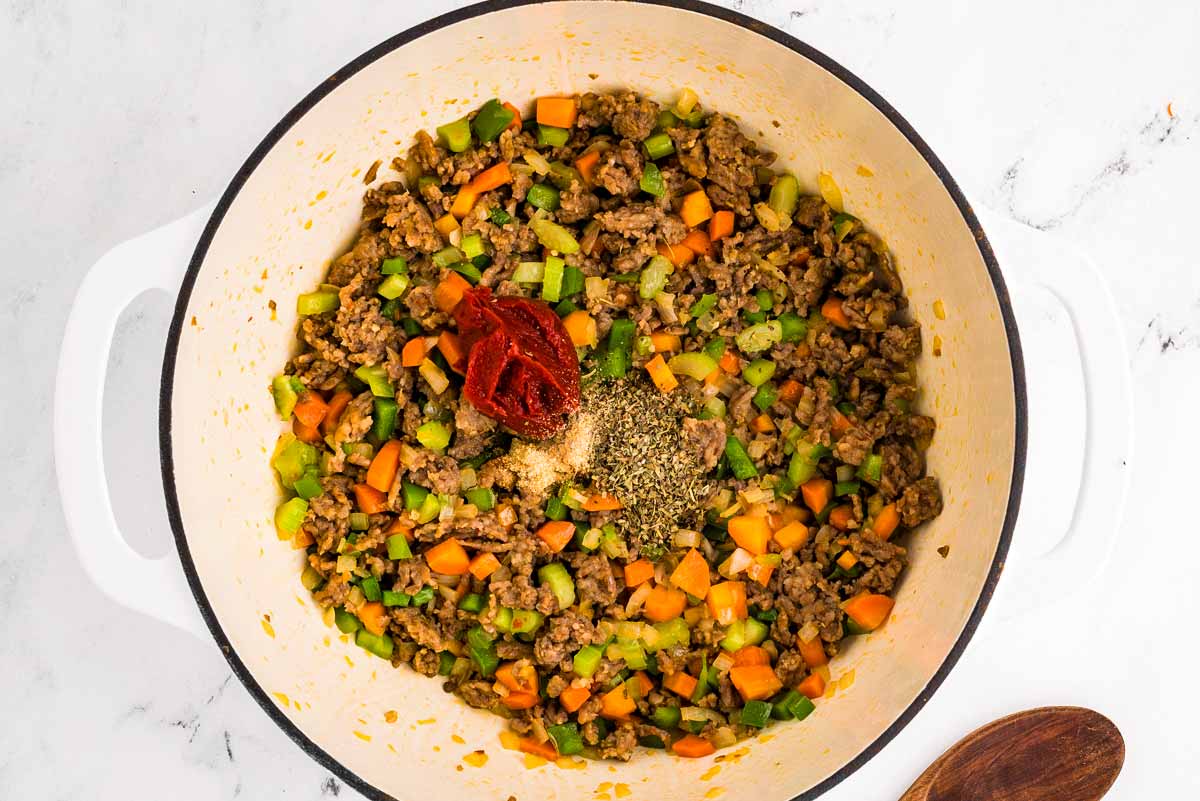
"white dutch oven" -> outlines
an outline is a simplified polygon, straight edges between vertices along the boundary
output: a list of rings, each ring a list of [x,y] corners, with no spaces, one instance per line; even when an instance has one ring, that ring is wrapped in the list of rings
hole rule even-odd
[[[1026,429],[1023,363],[1007,291],[979,221],[942,165],[894,109],[845,69],[793,38],[741,15],[699,3],[501,2],[449,14],[395,37],[355,60],[305,98],[260,144],[216,205],[109,252],[85,279],[68,323],[60,369],[56,426],[59,475],[68,522],[85,567],[114,599],[192,631],[209,631],[250,693],[305,751],[371,798],[575,798],[591,796],[603,782],[628,785],[633,798],[694,799],[721,787],[758,799],[815,798],[877,752],[924,704],[962,652],[997,584],[1013,530],[1024,470]],[[839,691],[802,725],[779,725],[714,768],[713,759],[679,760],[660,752],[641,753],[630,763],[527,769],[520,754],[499,748],[500,720],[461,704],[432,681],[373,659],[329,629],[297,581],[302,555],[277,540],[270,519],[279,497],[267,458],[281,429],[266,387],[295,348],[295,295],[310,290],[357,230],[365,169],[379,158],[386,164],[418,130],[461,115],[494,95],[523,105],[538,95],[628,86],[664,98],[685,84],[697,90],[705,106],[733,114],[814,191],[817,171],[830,171],[842,188],[847,208],[883,235],[895,254],[917,319],[925,326],[925,352],[919,366],[925,410],[939,419],[928,468],[942,480],[946,511],[910,540],[911,566],[897,594],[896,612],[883,630],[855,641],[832,665]],[[101,463],[100,399],[113,327],[119,311],[147,288],[180,289],[161,384],[161,450],[166,500],[187,585],[173,560],[147,561],[128,548],[113,520]],[[1117,337],[1098,352],[1123,355],[1102,287],[1079,260],[1055,253],[1038,281],[1066,293],[1087,292],[1071,320],[1090,337]],[[1058,587],[1093,574],[1105,550],[1072,539],[1030,569],[1021,599],[1035,598],[1052,570]],[[1077,446],[1093,475],[1123,458],[1127,440],[1098,437],[1093,405]],[[1074,515],[1076,528],[1097,524],[1119,499],[1122,484],[1092,475]],[[1082,379],[1091,397],[1128,398],[1121,372],[1084,358]],[[463,764],[463,756],[478,748],[490,756],[483,767]],[[1119,402],[1109,419],[1129,414]]]

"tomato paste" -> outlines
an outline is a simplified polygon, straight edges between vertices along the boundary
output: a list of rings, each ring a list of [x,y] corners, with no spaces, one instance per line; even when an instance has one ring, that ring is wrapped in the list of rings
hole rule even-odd
[[[466,290],[453,312],[466,356],[464,395],[480,412],[502,423],[518,434],[543,440],[557,433],[565,424],[565,415],[578,410],[580,403],[580,371],[576,351],[557,314],[545,302],[517,297],[493,297],[487,286]],[[463,364],[453,365],[462,371]]]

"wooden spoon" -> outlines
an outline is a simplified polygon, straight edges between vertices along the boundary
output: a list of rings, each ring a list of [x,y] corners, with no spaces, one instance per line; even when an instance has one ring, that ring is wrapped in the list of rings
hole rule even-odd
[[[905,793],[899,801],[1097,801],[1104,796],[1121,771],[1125,755],[1124,741],[1115,724],[1095,711],[1076,707],[1049,707],[1023,711],[993,722],[967,735],[935,761]]]

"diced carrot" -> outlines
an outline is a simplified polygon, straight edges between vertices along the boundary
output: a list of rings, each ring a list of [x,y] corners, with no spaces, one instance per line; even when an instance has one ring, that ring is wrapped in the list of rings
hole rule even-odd
[[[638,586],[653,577],[655,568],[653,563],[645,558],[641,558],[624,566],[624,575],[626,586],[631,588]]]
[[[619,499],[615,496],[610,494],[601,494],[597,493],[590,496],[584,501],[582,506],[584,511],[592,512],[605,511],[613,511],[622,509],[623,505]]]
[[[478,198],[479,193],[469,185],[461,187],[455,196],[450,209],[450,214],[459,220],[461,220],[469,214]]]
[[[425,553],[425,557],[430,569],[434,572],[449,575],[461,575],[467,573],[470,565],[470,559],[466,551],[456,538],[451,537],[428,549]]]
[[[755,560],[746,570],[746,575],[750,580],[755,581],[764,587],[768,586],[774,567]]]
[[[594,347],[597,343],[597,322],[586,310],[580,309],[569,313],[563,320],[563,325],[574,345],[578,347]]]
[[[801,342],[796,345],[794,353],[798,359],[807,359],[811,354],[811,349],[807,342]]]
[[[796,685],[796,691],[811,699],[818,699],[825,693],[825,681],[821,675],[817,673],[809,673],[811,674]]]
[[[748,607],[744,582],[739,581],[726,581],[711,586],[707,594],[707,602],[710,612],[719,625],[728,625],[736,620],[745,619],[748,615]]]
[[[679,214],[685,224],[690,228],[697,226],[713,217],[713,210],[707,194],[701,189],[690,193],[684,197]]]
[[[381,635],[386,631],[388,616],[384,606],[379,602],[367,602],[362,605],[358,611],[357,616],[367,630],[376,635]]]
[[[801,485],[801,492],[805,503],[813,513],[819,515],[832,498],[833,490],[833,483],[827,479],[813,478]]]
[[[434,298],[435,304],[439,310],[448,313],[452,311],[462,299],[464,292],[470,288],[470,284],[459,273],[449,270],[434,290]]]
[[[495,680],[513,692],[538,692],[539,685],[537,670],[530,662],[526,661],[519,669],[516,662],[508,662],[501,665],[495,670]]]
[[[315,543],[314,537],[307,531],[302,528],[295,533],[292,538],[292,548],[297,550],[306,548]]]
[[[824,665],[828,663],[828,658],[819,635],[811,640],[799,642],[798,649],[805,663],[811,668],[816,668]]]
[[[329,407],[319,393],[309,390],[301,394],[294,408],[294,416],[310,428],[318,428],[325,418]]]
[[[715,249],[709,236],[703,231],[697,228],[690,231],[682,241],[682,244],[698,254],[702,254],[710,258],[714,255]]]
[[[664,677],[663,682],[663,688],[667,690],[675,693],[685,698],[690,699],[698,684],[697,679],[682,671],[676,671]]]
[[[784,402],[790,404],[794,404],[801,398],[803,391],[803,387],[799,382],[792,379],[787,379],[780,385],[779,392],[779,398]]]
[[[781,548],[795,551],[806,544],[810,535],[808,527],[799,521],[793,521],[785,525],[774,533],[774,538]]]
[[[655,622],[663,622],[674,619],[682,614],[687,604],[687,598],[683,591],[659,584],[654,587],[646,598],[643,607],[643,617]]]
[[[882,625],[889,615],[894,605],[894,601],[890,596],[875,594],[861,594],[843,603],[842,607],[848,617],[864,629],[872,631]]]
[[[851,326],[850,322],[844,311],[842,299],[837,297],[829,297],[821,307],[821,313],[829,322],[838,327],[844,329],[849,329]]]
[[[772,696],[782,688],[782,684],[771,665],[752,664],[754,665],[735,666],[730,669],[729,678],[745,701],[766,699]]]
[[[623,720],[636,711],[636,702],[629,694],[623,682],[610,691],[604,694],[601,698],[602,703],[600,713],[602,717],[613,720]]]
[[[721,369],[730,374],[734,374],[740,371],[740,361],[736,354],[732,353],[732,349],[727,348],[718,363]]]
[[[840,410],[834,409],[831,424],[831,433],[836,438],[840,438],[846,434],[853,426],[852,422]]]
[[[656,353],[661,353],[672,352],[680,350],[682,346],[680,336],[661,332],[651,333],[650,338]]]
[[[471,561],[468,566],[468,571],[478,580],[483,581],[500,567],[501,564],[496,556],[490,552],[480,552]]]
[[[329,401],[325,417],[321,425],[322,434],[329,435],[334,433],[342,415],[349,403],[354,397],[349,391],[342,390],[333,395]]]
[[[529,709],[539,704],[540,698],[536,692],[516,691],[511,691],[500,699],[501,703],[510,710],[522,710]]]
[[[772,534],[766,518],[760,515],[737,515],[730,518],[728,522],[728,532],[731,537],[738,545],[755,556],[767,553]]]
[[[635,677],[638,679],[642,697],[643,697],[653,690],[656,686],[653,680],[645,671],[640,670],[635,673]]]
[[[522,116],[520,110],[514,105],[508,102],[503,102],[502,106],[512,112],[514,116],[513,119],[506,128],[506,130],[511,130],[520,131],[522,127]]]
[[[848,530],[852,522],[853,508],[849,505],[841,505],[832,509],[828,517],[828,521],[830,525],[842,531]]]
[[[316,444],[322,442],[322,436],[319,429],[308,425],[298,418],[293,418],[293,433],[298,439],[311,444]]]
[[[563,521],[549,521],[542,525],[536,532],[537,536],[548,546],[549,550],[556,553],[561,551],[572,539],[575,533],[575,526],[571,521],[565,520]]]
[[[434,221],[434,228],[444,237],[449,237],[449,235],[460,227],[458,221],[451,212],[446,214]]]
[[[569,686],[563,690],[559,696],[559,701],[565,711],[569,713],[574,713],[591,697],[591,693],[587,688]]]
[[[733,233],[734,227],[734,213],[729,210],[721,210],[715,212],[709,224],[709,238],[713,243]]]
[[[761,665],[771,665],[771,660],[769,653],[762,647],[755,645],[745,645],[733,653],[734,666]]]
[[[678,381],[667,365],[661,354],[659,354],[646,363],[645,367],[653,382],[660,391],[664,392],[668,392],[674,389],[678,386]]]
[[[875,534],[880,538],[887,541],[897,528],[900,522],[900,516],[895,502],[884,506],[875,517],[871,527]]]
[[[391,489],[399,468],[399,462],[402,445],[399,440],[388,440],[380,448],[372,460],[366,475],[366,482],[370,487],[385,493]]]
[[[403,347],[401,353],[401,364],[405,367],[419,367],[426,357],[427,353],[427,349],[425,338],[420,336],[416,336],[408,340]]]
[[[600,152],[598,149],[582,154],[575,162],[575,167],[580,173],[586,183],[590,186],[595,185],[595,170],[599,162]]]
[[[368,514],[375,514],[387,510],[387,497],[385,493],[374,488],[364,483],[354,485],[354,490],[356,501],[359,511]]]
[[[709,566],[703,555],[695,548],[691,548],[670,575],[669,580],[670,584],[697,598],[704,598],[708,595],[710,588],[710,577]]]
[[[502,161],[479,173],[468,185],[471,190],[479,194],[493,190],[513,180],[511,171],[507,162]]]
[[[695,252],[689,247],[682,243],[671,245],[664,243],[659,243],[657,247],[657,252],[669,261],[676,267],[680,267],[691,263],[695,258]]]
[[[835,561],[838,566],[847,571],[851,570],[859,561],[857,557],[851,551],[847,550],[842,552]]]
[[[413,529],[416,524],[409,516],[400,516],[393,521],[386,531],[387,535],[399,533],[404,535],[407,541],[412,542],[414,538]]]
[[[758,433],[768,433],[774,430],[775,426],[770,416],[764,413],[757,416],[751,422],[751,426],[754,431]]]
[[[539,124],[562,128],[572,128],[576,120],[577,112],[575,99],[571,97],[542,97],[537,99],[536,106],[536,119]]]
[[[695,734],[688,734],[671,744],[671,750],[678,756],[689,758],[700,758],[715,753],[715,748],[711,742]]]
[[[462,345],[459,335],[450,331],[443,331],[438,335],[437,346],[452,370],[461,374],[465,373],[467,354]]]
[[[550,761],[555,761],[558,757],[558,753],[551,740],[543,743],[528,737],[523,737],[518,740],[518,749],[519,751],[541,757]]]

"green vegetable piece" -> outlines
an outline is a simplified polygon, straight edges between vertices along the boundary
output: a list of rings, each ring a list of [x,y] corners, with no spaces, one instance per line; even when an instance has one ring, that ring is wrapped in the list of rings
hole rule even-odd
[[[361,628],[361,623],[357,617],[347,611],[342,607],[335,608],[335,625],[342,633],[351,634],[355,632]]]
[[[417,593],[413,594],[411,600],[412,606],[424,606],[434,599],[435,595],[435,591],[433,587],[422,587]]]
[[[702,380],[718,368],[717,362],[710,356],[703,352],[688,352],[675,355],[668,360],[667,364],[672,373],[687,376],[697,380]]]
[[[784,721],[794,719],[790,709],[797,699],[803,697],[800,693],[793,689],[788,689],[777,694],[771,701],[772,706],[771,717],[776,720]]]
[[[598,668],[603,657],[603,651],[599,646],[589,645],[581,648],[573,657],[573,671],[582,678],[590,678]]]
[[[436,131],[439,137],[450,151],[457,153],[467,150],[471,142],[471,129],[467,119],[463,118],[438,127]]]
[[[560,205],[560,195],[558,189],[546,183],[539,183],[530,187],[526,195],[527,202],[534,207],[550,212],[556,211]]]
[[[465,256],[459,249],[453,246],[448,246],[436,252],[431,256],[431,260],[434,265],[440,268],[447,268],[456,263],[464,260]]]
[[[736,478],[742,480],[758,476],[758,471],[749,456],[742,442],[736,436],[729,436],[726,441],[725,454],[730,469]]]
[[[317,475],[316,471],[310,468],[303,476],[295,481],[293,485],[293,489],[301,499],[307,500],[322,495],[324,490]]]
[[[568,509],[561,499],[556,496],[552,496],[547,502],[544,514],[549,520],[560,521],[566,519],[569,513]]]
[[[815,706],[811,700],[805,696],[800,695],[800,697],[792,703],[789,709],[793,718],[798,721],[806,718],[815,710]]]
[[[727,412],[725,401],[719,395],[715,395],[706,399],[702,407],[700,414],[700,419],[725,419]]]
[[[467,259],[471,259],[484,254],[484,248],[481,235],[477,234],[471,234],[463,237],[458,247]]]
[[[449,651],[440,651],[439,656],[438,676],[450,676],[456,660],[455,655]]]
[[[753,618],[748,618],[742,621],[743,625],[744,639],[746,645],[757,645],[765,641],[769,633],[768,627],[763,623]]]
[[[292,498],[280,505],[277,509],[275,515],[275,524],[278,529],[289,534],[294,534],[299,531],[308,509],[308,502],[301,498]]]
[[[354,636],[356,644],[374,655],[386,660],[391,660],[394,648],[394,642],[388,635],[377,635],[364,629],[359,629]]]
[[[410,317],[406,317],[401,320],[402,328],[409,337],[420,335],[423,330],[420,324],[414,319]]]
[[[735,341],[739,349],[748,354],[754,354],[767,349],[780,342],[782,338],[782,327],[778,319],[754,324],[744,329],[736,335]]]
[[[763,411],[767,411],[774,403],[778,396],[778,390],[772,383],[768,382],[761,385],[756,392],[752,400],[755,406]]]
[[[704,345],[703,351],[714,359],[719,361],[723,357],[727,347],[725,338],[719,336]]]
[[[543,280],[545,267],[544,262],[520,262],[514,271],[513,276],[513,280],[519,283],[539,283]]]
[[[832,219],[833,230],[836,241],[841,242],[853,231],[859,222],[858,218],[846,213],[839,213]]]
[[[585,278],[581,269],[567,265],[564,269],[562,287],[560,292],[560,296],[566,298],[576,295],[583,291],[585,287]]]
[[[799,194],[799,184],[795,176],[785,173],[777,178],[771,189],[768,200],[768,206],[778,215],[790,217],[795,213],[798,204]]]
[[[704,111],[700,107],[695,107],[686,117],[682,118],[682,122],[687,126],[691,128],[698,128],[702,127],[705,119]]]
[[[569,141],[570,133],[568,129],[538,124],[537,129],[537,143],[539,146],[562,147]]]
[[[448,446],[452,435],[452,431],[449,425],[436,421],[427,421],[417,428],[416,439],[425,447],[439,453]]]
[[[669,260],[661,255],[654,255],[642,271],[639,283],[639,296],[645,300],[651,300],[664,288],[670,275],[674,272],[674,267]]]
[[[683,618],[675,618],[670,620],[653,624],[659,636],[654,645],[648,650],[655,651],[671,648],[677,645],[690,645],[690,629]]]
[[[381,266],[381,274],[386,276],[403,274],[407,274],[407,260],[403,257],[395,257],[384,260]]]
[[[487,605],[486,600],[483,595],[475,593],[469,593],[458,603],[458,608],[469,613],[479,614]]]
[[[303,390],[302,383],[298,391],[296,384],[301,383],[292,377],[280,374],[272,380],[272,393],[276,409],[283,421],[290,419],[299,398],[299,391]]]
[[[718,300],[717,294],[713,293],[708,293],[701,296],[689,309],[688,314],[693,318],[698,318],[714,309]]]
[[[360,583],[360,587],[367,601],[373,602],[380,601],[382,596],[378,579],[373,576],[369,576],[362,579]]]
[[[315,592],[325,583],[323,578],[319,572],[310,565],[306,565],[301,575],[301,583],[303,587],[311,592]]]
[[[639,181],[639,186],[641,190],[655,197],[662,197],[665,193],[665,186],[661,172],[657,166],[652,162],[648,162],[645,166],[642,177]]]
[[[555,161],[550,163],[550,169],[547,176],[549,181],[561,190],[565,191],[571,188],[575,184],[583,185],[583,179],[578,170],[560,161]]]
[[[740,713],[740,721],[742,725],[762,728],[766,726],[770,719],[773,706],[770,702],[759,700],[746,701]]]
[[[397,321],[400,311],[400,304],[398,299],[388,299],[382,306],[380,312],[383,316],[393,321]]]
[[[349,516],[349,526],[352,531],[365,531],[369,529],[370,524],[368,515],[361,512],[352,512]]]
[[[424,524],[430,522],[437,517],[441,510],[441,503],[438,497],[432,493],[426,495],[417,511],[416,519],[419,524]]]
[[[538,569],[538,576],[541,583],[549,586],[557,600],[560,609],[566,609],[574,604],[576,599],[576,593],[574,581],[564,565],[560,562],[551,562]]]
[[[657,160],[675,152],[674,145],[669,135],[663,132],[653,134],[643,141],[643,147],[647,156],[652,160]]]
[[[544,621],[545,616],[540,612],[533,610],[513,610],[512,633],[517,634],[527,634],[535,632],[540,627]]]
[[[792,312],[784,312],[777,318],[781,331],[781,341],[786,342],[797,342],[803,340],[807,333],[807,320]]]
[[[398,403],[392,398],[376,397],[374,401],[374,409],[371,432],[374,437],[382,442],[390,439],[395,429],[398,417]]]
[[[617,646],[620,652],[622,658],[625,662],[627,667],[632,670],[644,670],[647,666],[646,656],[643,648],[640,642],[635,640],[629,640],[625,641],[618,641]]]
[[[411,559],[413,555],[407,539],[401,532],[388,537],[385,541],[389,559],[394,560],[404,560]]]
[[[617,283],[635,283],[639,282],[641,275],[640,271],[633,271],[631,272],[618,274],[611,277],[610,280]]]
[[[401,487],[405,508],[411,511],[419,509],[430,493],[428,489],[411,483],[407,481],[403,481]]]
[[[672,111],[663,108],[659,113],[654,131],[665,131],[677,126],[680,120]]]
[[[304,316],[308,316],[331,312],[337,310],[340,306],[340,299],[337,292],[320,290],[315,292],[300,294],[297,298],[297,314]]]
[[[755,295],[755,299],[760,311],[767,312],[771,310],[774,304],[774,298],[770,290],[766,289],[759,289]]]
[[[625,376],[632,362],[631,347],[636,326],[632,320],[621,318],[612,321],[607,342],[606,357],[601,363],[601,373],[607,377],[620,378]]]
[[[354,371],[355,377],[367,384],[373,395],[377,397],[395,398],[395,390],[388,378],[386,368],[382,365],[362,365]]]
[[[292,434],[286,433],[280,439],[276,451],[271,460],[271,465],[279,475],[281,483],[284,487],[289,489],[293,488],[295,482],[307,474],[318,462],[318,452],[314,447],[297,439]]]
[[[505,211],[499,207],[495,207],[489,211],[488,216],[489,220],[494,224],[500,226],[506,225],[512,221],[512,217]]]
[[[861,479],[872,482],[880,482],[882,475],[882,468],[883,460],[881,455],[877,454],[871,454],[867,456],[859,467],[856,475]]]
[[[660,728],[670,730],[675,728],[679,725],[681,718],[681,713],[679,707],[675,706],[659,706],[651,714],[651,719],[654,724]]]
[[[584,743],[576,723],[571,722],[546,727],[546,731],[553,742],[560,756],[567,756],[581,753],[584,748]]]
[[[548,256],[545,263],[541,294],[542,299],[552,303],[557,303],[560,299],[565,263],[560,257]]]
[[[766,383],[774,374],[776,370],[776,366],[775,362],[760,358],[752,361],[743,368],[742,373],[742,378],[749,384],[755,387],[759,387]]]
[[[478,284],[482,278],[482,271],[470,261],[464,261],[458,262],[450,266],[450,269],[462,275],[473,285]]]
[[[835,495],[840,496],[858,494],[861,484],[857,481],[845,481],[835,483]]]
[[[513,609],[506,607],[502,607],[498,609],[494,622],[496,629],[502,633],[511,633],[512,629],[512,625]]]
[[[382,602],[385,607],[403,607],[408,606],[411,600],[411,596],[405,593],[392,591],[388,590],[384,590],[382,594]]]
[[[495,494],[491,488],[481,487],[477,487],[465,491],[464,496],[467,502],[473,504],[481,512],[486,512],[492,510],[495,505]]]
[[[485,143],[495,141],[505,129],[511,124],[515,117],[514,113],[509,109],[505,107],[494,97],[481,106],[471,124],[472,129],[480,142]]]

